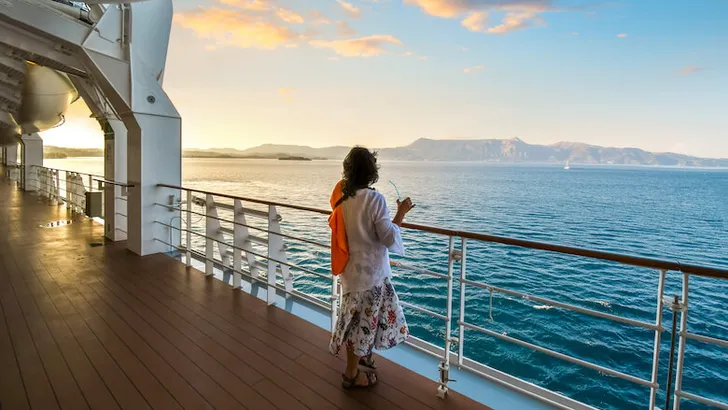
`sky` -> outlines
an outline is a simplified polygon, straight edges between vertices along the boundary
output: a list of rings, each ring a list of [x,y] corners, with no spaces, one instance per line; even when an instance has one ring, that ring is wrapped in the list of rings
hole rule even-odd
[[[183,117],[183,146],[190,148],[230,147],[242,149],[267,143],[321,146],[362,144],[371,147],[403,146],[421,137],[446,139],[519,138],[529,143],[544,144],[567,141],[728,158],[728,0],[640,0],[626,1],[480,0],[176,0],[164,86]],[[103,146],[101,131],[82,102],[72,105],[65,125],[44,134],[46,145]]]

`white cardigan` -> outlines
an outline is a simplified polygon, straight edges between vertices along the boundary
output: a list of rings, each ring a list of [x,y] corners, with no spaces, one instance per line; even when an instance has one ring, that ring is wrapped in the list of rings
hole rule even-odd
[[[399,255],[404,255],[404,247],[402,242],[400,228],[391,221],[389,212],[383,195],[371,189],[360,189],[355,196],[347,199],[342,203],[344,219],[349,249],[349,259],[344,271],[340,276],[343,294],[368,290],[383,283],[384,279],[391,276],[391,271],[389,257],[389,251]]]

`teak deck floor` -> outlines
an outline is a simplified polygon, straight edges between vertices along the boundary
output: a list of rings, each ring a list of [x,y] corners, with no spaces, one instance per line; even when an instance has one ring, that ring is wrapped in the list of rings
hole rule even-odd
[[[0,178],[0,406],[3,410],[34,409],[207,409],[467,409],[486,408],[453,391],[444,401],[435,397],[436,383],[383,358],[378,358],[380,384],[370,390],[344,391],[340,385],[344,361],[327,353],[328,333],[304,320],[205,275],[165,255],[139,257],[126,250],[124,242],[90,246],[103,240],[103,226],[88,219],[78,218],[70,225],[52,228],[40,227],[52,221],[72,219],[64,207],[51,205],[32,194],[24,193]]]

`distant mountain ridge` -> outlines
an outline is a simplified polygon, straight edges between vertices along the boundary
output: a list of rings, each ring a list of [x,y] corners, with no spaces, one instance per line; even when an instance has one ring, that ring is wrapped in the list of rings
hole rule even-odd
[[[701,158],[675,153],[655,153],[636,148],[621,148],[605,147],[573,142],[564,142],[548,145],[529,144],[518,138],[506,139],[454,140],[441,140],[421,138],[406,146],[402,147],[377,149],[382,160],[443,161],[507,162],[562,163],[568,161],[573,163],[594,164],[644,165],[700,167],[728,167],[728,159]],[[243,155],[281,155],[315,157],[334,159],[343,159],[350,148],[342,146],[315,148],[306,146],[266,144],[238,152]]]
[[[508,163],[563,163],[567,161],[577,164],[601,164],[706,167],[728,167],[728,159],[701,158],[677,153],[655,153],[636,148],[623,148],[605,147],[573,142],[561,142],[549,145],[529,144],[518,138],[503,139],[451,140],[421,138],[406,146],[377,149],[382,160],[503,162]],[[231,148],[185,149],[182,156],[190,158],[261,158],[274,159],[296,157],[302,157],[308,159],[343,159],[351,148],[346,146],[336,146],[320,148],[298,145],[287,145],[265,144],[253,148],[241,150]],[[46,156],[55,158],[86,156],[103,156],[103,149],[83,149],[65,148],[46,146]]]

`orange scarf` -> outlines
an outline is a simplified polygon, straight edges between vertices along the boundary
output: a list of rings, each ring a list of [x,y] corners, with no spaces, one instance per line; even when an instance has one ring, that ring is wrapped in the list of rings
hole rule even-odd
[[[338,182],[333,191],[330,198],[330,204],[333,211],[328,220],[332,232],[331,239],[331,264],[333,276],[343,273],[349,258],[349,252],[348,243],[344,221],[343,209],[342,205],[336,206],[340,199],[343,197],[342,186],[343,180]]]

